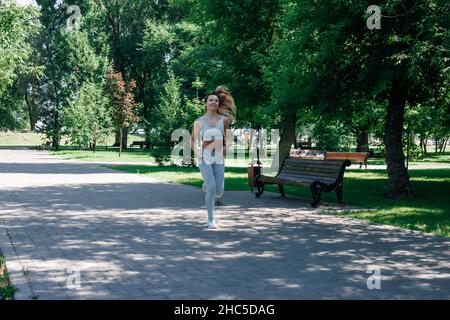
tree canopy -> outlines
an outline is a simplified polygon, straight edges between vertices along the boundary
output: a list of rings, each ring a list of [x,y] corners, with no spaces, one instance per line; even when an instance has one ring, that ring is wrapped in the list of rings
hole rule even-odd
[[[202,97],[220,85],[226,85],[233,95],[238,109],[236,128],[281,128],[281,138],[278,157],[282,158],[287,155],[299,132],[307,132],[318,147],[329,150],[351,149],[368,152],[369,135],[381,141],[388,167],[390,196],[413,194],[404,158],[412,147],[410,138],[416,135],[421,143],[414,152],[427,152],[427,139],[436,140],[436,150],[444,150],[450,134],[450,53],[450,4],[444,0],[394,0],[374,1],[381,13],[379,28],[369,27],[374,15],[366,1],[358,0],[307,1],[303,0],[174,0],[145,1],[101,0],[65,1],[37,0],[38,6],[23,7],[10,0],[0,0],[0,129],[39,128],[57,149],[64,134],[69,135],[79,144],[96,144],[96,138],[108,122],[117,129],[117,143],[125,146],[128,129],[144,129],[146,139],[165,149],[172,147],[169,131],[180,125],[190,131],[193,121],[202,111]],[[78,26],[71,28],[74,5],[80,14]]]

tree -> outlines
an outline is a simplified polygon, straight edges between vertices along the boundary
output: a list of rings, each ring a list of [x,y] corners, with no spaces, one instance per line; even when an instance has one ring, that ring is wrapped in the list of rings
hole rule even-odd
[[[43,27],[40,33],[37,48],[42,65],[46,66],[44,75],[40,81],[37,91],[42,109],[40,119],[44,125],[41,130],[52,142],[52,146],[58,150],[62,132],[61,114],[76,98],[84,82],[93,81],[105,75],[105,64],[101,62],[102,58],[96,54],[89,41],[87,34],[83,28],[83,19],[79,30],[67,30],[67,16],[66,12],[68,1],[62,1],[55,3],[49,0],[36,0],[41,7],[40,19]]]
[[[31,68],[29,62],[32,55],[32,47],[28,40],[33,37],[38,31],[40,27],[38,18],[39,14],[36,9],[30,6],[28,7],[18,6],[14,1],[4,0],[0,2],[0,128],[14,129],[24,126],[23,117],[23,101],[20,89],[23,75],[29,72]]]
[[[28,32],[34,32],[36,27],[35,20],[37,12],[30,7],[25,8],[17,5],[14,1],[8,0],[4,0],[0,2],[0,90],[0,94],[9,86],[10,86],[15,78],[17,78],[16,70],[28,57],[31,53],[31,48],[27,41]]]
[[[95,152],[98,142],[107,138],[110,132],[111,122],[107,106],[108,101],[104,94],[102,87],[95,83],[87,82],[82,85],[78,98],[75,103],[64,110],[62,114],[62,123],[66,133],[72,143],[80,147],[90,147]]]
[[[141,103],[143,107],[140,115],[143,120],[149,115],[151,107],[155,105],[157,95],[152,95],[151,89],[153,69],[147,65],[142,46],[146,23],[150,20],[162,20],[168,6],[168,1],[153,1],[137,0],[133,1],[113,0],[85,0],[80,2],[80,6],[86,13],[86,23],[89,27],[89,38],[98,51],[106,52],[110,62],[114,64],[126,82],[130,79],[135,79],[136,86],[135,95],[136,102]],[[128,130],[121,132],[123,146],[127,145]],[[115,145],[119,145],[119,133],[116,133],[116,141]],[[159,83],[164,83],[164,79]]]
[[[150,137],[150,132],[154,131],[159,124],[158,114],[162,113],[157,110],[159,102],[164,91],[163,85],[168,79],[170,59],[173,58],[171,54],[171,46],[175,36],[171,30],[168,23],[164,23],[153,20],[148,20],[146,26],[142,43],[143,63],[147,70],[152,70],[145,77],[145,83],[141,88],[140,92],[145,93],[143,114],[142,114],[148,140]]]
[[[114,128],[118,130],[119,134],[119,158],[122,151],[122,129],[127,128],[131,125],[133,121],[137,121],[138,117],[133,112],[137,105],[134,100],[133,90],[135,89],[136,85],[134,79],[127,84],[126,85],[121,74],[111,71],[107,76],[105,89],[106,93],[109,98],[109,104],[111,112],[111,117]]]
[[[174,130],[177,129],[181,119],[180,119],[182,108],[182,99],[180,91],[180,85],[179,80],[172,71],[169,71],[168,79],[160,96],[160,102],[158,106],[155,110],[157,120],[155,124],[156,134],[154,141],[156,145],[163,148],[170,149],[172,143],[171,140],[171,135]]]
[[[279,11],[279,0],[252,0],[248,1],[228,0],[200,0],[196,12],[197,20],[202,29],[203,39],[195,52],[204,65],[199,70],[205,70],[198,75],[208,84],[207,89],[214,89],[217,84],[225,84],[231,90],[239,108],[238,125],[254,124],[254,126],[265,125],[264,108],[271,103],[270,99],[271,91],[264,78],[262,72],[268,53],[273,41],[275,20]]]
[[[169,70],[168,75],[168,80],[164,85],[163,90],[160,95],[159,103],[154,112],[154,117],[155,121],[154,126],[155,129],[153,139],[154,143],[152,144],[169,151],[173,144],[171,140],[171,136],[174,130],[179,129],[186,129],[191,131],[194,121],[204,113],[204,106],[202,101],[195,97],[191,99],[182,96],[181,89],[181,80],[175,75],[173,71]],[[199,84],[195,82],[191,85],[196,86]]]
[[[363,1],[344,2],[336,0],[319,2],[282,0],[283,10],[277,34],[278,38],[272,50],[272,63],[266,74],[272,79],[275,100],[283,103],[296,102],[291,106],[294,110],[301,106],[312,106],[317,114],[338,114],[345,117],[351,112],[357,100],[377,101],[379,105],[386,106],[386,115],[384,128],[384,139],[389,180],[388,196],[412,195],[412,189],[404,162],[403,145],[402,141],[405,107],[407,102],[413,106],[436,95],[448,77],[445,71],[449,64],[448,51],[444,46],[448,41],[448,21],[449,5],[447,1],[434,0],[416,1],[384,1],[381,6],[384,18],[380,30],[368,30],[366,26],[367,14],[367,3]]]

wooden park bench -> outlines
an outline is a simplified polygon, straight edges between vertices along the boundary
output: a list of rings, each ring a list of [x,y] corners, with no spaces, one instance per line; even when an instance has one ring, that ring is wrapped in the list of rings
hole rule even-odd
[[[349,160],[352,162],[359,163],[361,169],[363,164],[364,164],[366,169],[367,169],[367,160],[369,156],[369,152],[326,152],[325,155],[325,160]]]
[[[343,180],[345,168],[351,165],[351,161],[347,160],[311,160],[297,159],[288,157],[284,160],[280,169],[275,177],[261,175],[255,176],[255,184],[258,190],[256,197],[260,197],[263,193],[265,184],[277,184],[282,197],[285,197],[284,188],[284,184],[309,186],[313,197],[313,201],[310,206],[316,207],[320,202],[321,192],[335,192],[340,205],[344,205],[343,198]]]
[[[147,149],[149,149],[150,145],[150,143],[146,141],[134,141],[130,146],[131,149],[134,146],[140,146],[141,149],[145,147]]]

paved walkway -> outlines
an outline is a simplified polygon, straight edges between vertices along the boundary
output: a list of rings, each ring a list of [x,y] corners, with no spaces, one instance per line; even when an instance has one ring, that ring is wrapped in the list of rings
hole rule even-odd
[[[5,240],[0,243],[3,252],[11,253],[7,260],[23,269],[32,295],[41,299],[403,299],[450,299],[450,239],[365,222],[326,214],[332,207],[314,210],[305,203],[295,199],[282,199],[270,193],[258,200],[248,192],[227,192],[223,198],[226,205],[217,211],[222,228],[216,231],[205,230],[206,214],[202,202],[203,194],[198,188],[159,182],[148,176],[141,176],[106,169],[97,164],[81,164],[59,159],[44,153],[25,150],[0,150],[0,232]],[[381,289],[369,290],[367,286],[368,270],[372,266],[379,267],[381,275]],[[24,289],[18,298],[28,298]],[[10,240],[4,235],[8,232]]]

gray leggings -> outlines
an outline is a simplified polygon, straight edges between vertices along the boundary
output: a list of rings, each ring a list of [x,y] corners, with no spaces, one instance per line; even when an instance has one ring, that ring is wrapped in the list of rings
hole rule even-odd
[[[206,190],[205,203],[208,214],[208,223],[215,223],[214,210],[215,198],[219,198],[223,195],[224,189],[224,164],[219,164],[215,163],[211,164],[205,163],[204,161],[199,164],[200,171],[202,175],[204,182],[206,186]]]

